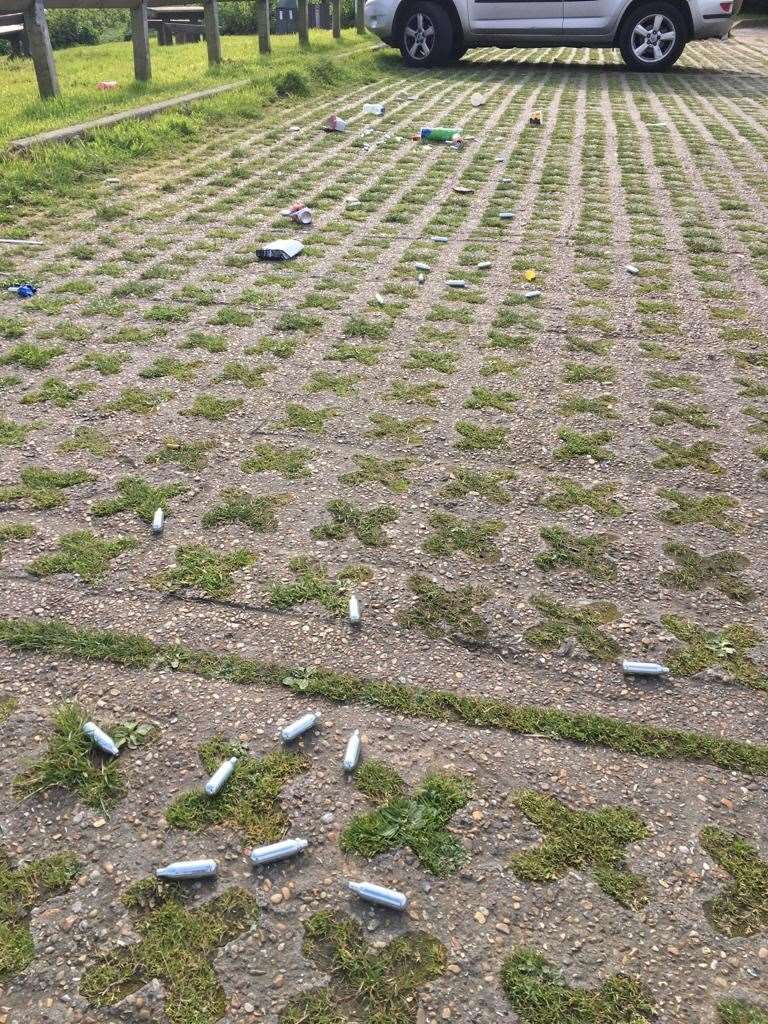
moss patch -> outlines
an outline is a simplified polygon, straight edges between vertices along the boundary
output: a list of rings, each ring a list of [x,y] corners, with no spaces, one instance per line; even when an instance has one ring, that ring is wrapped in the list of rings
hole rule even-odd
[[[277,531],[278,523],[275,510],[289,503],[290,497],[283,495],[273,495],[254,497],[245,490],[237,488],[230,488],[221,492],[219,499],[220,503],[204,514],[202,518],[202,527],[211,528],[224,524],[239,523],[256,532],[264,533]]]
[[[478,561],[493,562],[500,560],[500,551],[492,540],[506,529],[506,523],[494,520],[479,520],[471,521],[440,512],[432,515],[428,521],[434,533],[424,542],[423,549],[436,557],[449,557],[457,552],[461,552]]]
[[[0,854],[0,982],[6,981],[26,968],[34,958],[34,946],[29,926],[29,918],[33,909],[54,896],[67,892],[71,887],[79,872],[79,864],[72,854],[57,854],[47,858],[35,860],[15,869],[4,854]]]
[[[179,546],[176,551],[176,565],[153,578],[151,582],[158,589],[172,592],[185,589],[198,589],[211,598],[224,599],[231,597],[237,587],[232,577],[235,572],[251,565],[256,561],[256,555],[246,550],[238,550],[225,554],[219,554],[204,544]]]
[[[653,466],[662,469],[679,469],[692,468],[715,475],[723,475],[724,469],[712,457],[712,453],[719,450],[721,446],[710,442],[699,441],[687,446],[675,441],[657,438],[652,443],[666,454],[663,457],[654,461]]]
[[[305,448],[283,449],[266,443],[255,446],[253,455],[242,462],[240,467],[243,472],[255,474],[270,471],[277,472],[285,478],[293,480],[310,477],[311,473],[306,464],[314,457],[314,452]]]
[[[322,564],[309,556],[299,556],[289,561],[289,566],[297,578],[293,583],[275,583],[270,589],[270,602],[277,607],[287,609],[306,602],[316,601],[329,611],[340,615],[346,613],[351,583],[367,581],[372,577],[370,570],[363,566],[349,566],[339,572],[336,577],[330,577]]]
[[[22,798],[55,788],[68,790],[78,795],[88,806],[102,810],[114,805],[123,793],[123,789],[118,760],[102,753],[81,730],[90,716],[76,703],[62,705],[54,714],[54,726],[45,755],[31,764],[16,777],[13,784],[14,793]],[[118,747],[136,747],[152,739],[154,735],[152,728],[132,722],[104,726],[105,731],[112,737]]]
[[[166,811],[166,819],[173,827],[199,832],[213,827],[224,826],[243,833],[246,841],[256,846],[278,841],[285,833],[289,821],[280,806],[280,792],[288,782],[308,769],[309,761],[303,756],[277,751],[262,758],[252,758],[240,744],[228,742],[225,738],[217,736],[203,744],[199,750],[201,764],[209,777],[226,758],[237,757],[238,762],[232,775],[221,791],[212,797],[201,791],[186,793],[174,801]]]
[[[85,471],[58,471],[37,467],[28,467],[20,472],[20,484],[0,486],[0,504],[23,503],[32,509],[48,509],[62,505],[66,502],[62,491],[96,479],[94,475]]]
[[[164,485],[156,487],[139,477],[126,477],[116,484],[117,497],[96,502],[90,510],[95,517],[107,517],[126,512],[131,512],[144,522],[151,523],[156,509],[162,508],[166,516],[170,516],[169,499],[188,492],[188,488],[182,485]]]
[[[699,839],[703,848],[733,880],[715,900],[704,905],[707,917],[717,930],[729,936],[749,936],[758,934],[768,929],[768,863],[760,858],[756,848],[737,835],[715,827],[709,827],[702,830]]]
[[[768,675],[753,662],[747,653],[753,647],[761,643],[761,635],[749,626],[742,624],[734,624],[717,631],[710,631],[672,614],[661,618],[663,625],[683,642],[684,646],[669,652],[666,662],[673,675],[690,676],[711,667],[719,667],[733,680],[754,689],[768,690]]]
[[[544,571],[553,571],[561,569],[576,569],[592,579],[600,581],[610,581],[616,578],[616,566],[608,554],[612,539],[610,534],[598,534],[590,536],[579,536],[560,527],[546,527],[541,530],[540,535],[549,546],[550,550],[538,554],[534,560],[536,565]]]
[[[216,447],[216,441],[189,442],[172,438],[167,438],[162,447],[145,459],[147,464],[156,465],[175,464],[188,471],[198,471],[204,469],[208,463],[208,453]]]
[[[127,551],[138,547],[138,542],[131,538],[117,538],[110,540],[101,538],[89,531],[74,531],[60,536],[58,543],[59,550],[54,553],[40,556],[27,566],[27,572],[38,577],[70,573],[77,575],[85,582],[94,583],[109,571],[111,561]]]
[[[555,482],[560,489],[542,499],[541,503],[551,511],[560,512],[569,510],[575,507],[589,507],[599,514],[614,517],[622,516],[625,510],[618,500],[613,497],[618,488],[612,484],[597,485],[591,488],[583,486],[567,478],[557,478]]]
[[[90,662],[118,664],[129,668],[155,671],[159,665],[191,673],[212,681],[226,680],[239,685],[282,686],[306,699],[312,697],[338,703],[362,704],[422,720],[458,722],[475,729],[499,729],[513,734],[536,735],[602,747],[637,756],[700,762],[761,776],[768,776],[768,746],[712,735],[630,722],[597,714],[575,712],[462,695],[452,691],[404,685],[349,675],[317,667],[292,666],[178,645],[161,645],[140,634],[78,628],[59,620],[48,621],[0,618],[0,640],[14,650],[78,657]],[[299,587],[299,601],[305,592]],[[347,607],[343,595],[340,606]]]
[[[29,525],[24,524],[0,523],[0,561],[2,561],[5,550],[5,545],[8,541],[29,539],[36,534],[35,528]]]
[[[310,534],[315,538],[341,540],[353,535],[363,544],[369,546],[386,546],[390,541],[383,527],[396,521],[400,514],[394,506],[384,505],[365,510],[344,500],[337,499],[328,503],[327,509],[331,516],[331,521],[313,529]]]
[[[408,419],[401,419],[384,414],[373,413],[368,417],[373,426],[367,435],[376,438],[385,438],[392,439],[404,444],[413,445],[419,445],[423,443],[423,434],[427,428],[435,423],[433,419],[426,417],[416,417]]]
[[[214,396],[203,394],[198,394],[189,408],[181,410],[179,414],[190,417],[204,418],[212,422],[220,422],[242,407],[243,403],[241,399],[224,399]]]
[[[393,493],[404,493],[409,489],[410,481],[405,472],[417,464],[414,460],[406,459],[380,459],[373,456],[353,455],[353,460],[359,468],[354,471],[343,474],[339,477],[341,483],[351,486],[362,485],[368,483],[379,483]]]
[[[321,912],[311,917],[305,926],[304,955],[331,979],[327,986],[311,990],[292,999],[280,1015],[280,1024],[342,1024],[350,1020],[365,1021],[369,1024],[418,1024],[418,1001],[416,997],[419,988],[444,974],[447,962],[446,948],[435,938],[422,932],[407,933],[392,940],[377,953],[370,952],[365,941],[362,925],[345,915]]]
[[[455,428],[459,438],[455,447],[461,450],[468,451],[494,450],[507,445],[507,433],[505,428],[499,427],[485,427],[465,421],[456,421]]]
[[[616,606],[607,602],[596,602],[578,607],[569,605],[535,594],[531,599],[531,603],[542,615],[544,622],[525,631],[525,639],[534,647],[540,650],[554,650],[568,639],[574,639],[589,655],[604,660],[614,660],[620,652],[619,644],[599,628],[616,620],[618,613]]]
[[[710,587],[739,602],[749,602],[755,598],[755,590],[740,577],[739,573],[750,566],[749,560],[744,556],[736,552],[726,551],[717,552],[711,555],[701,555],[689,546],[675,542],[664,545],[664,552],[675,560],[678,568],[661,573],[660,580],[665,585],[692,592]]]
[[[409,587],[417,599],[409,609],[399,613],[398,621],[405,629],[418,629],[431,639],[448,638],[470,645],[484,643],[488,636],[488,625],[474,609],[487,601],[490,595],[485,589],[468,586],[448,590],[423,575],[415,575],[409,578]]]
[[[540,847],[513,856],[510,865],[516,876],[527,881],[544,882],[561,878],[570,870],[588,867],[602,890],[624,907],[638,909],[647,903],[648,895],[645,880],[629,872],[625,862],[625,849],[628,844],[638,842],[648,837],[650,831],[634,812],[625,808],[607,808],[593,812],[572,810],[553,797],[525,789],[514,796],[514,805],[546,835]]]
[[[468,781],[458,776],[435,773],[427,775],[421,788],[408,797],[404,780],[383,762],[372,760],[366,762],[355,775],[356,787],[378,806],[375,811],[354,818],[339,837],[342,852],[355,853],[370,859],[382,853],[408,847],[428,871],[439,876],[445,876],[456,871],[467,858],[463,848],[447,828],[450,818],[469,801],[472,791]]]
[[[624,975],[613,975],[597,990],[576,989],[566,985],[560,973],[539,953],[530,949],[517,949],[503,964],[501,974],[502,988],[522,1024],[600,1024],[643,1024],[656,1018],[655,1008],[649,996],[638,982]]]
[[[80,994],[89,1002],[101,1007],[114,1005],[155,978],[159,978],[165,990],[165,1014],[171,1024],[213,1024],[225,1014],[227,1007],[226,995],[216,976],[212,961],[218,950],[253,927],[258,920],[259,911],[256,899],[240,888],[232,888],[193,911],[186,909],[175,895],[167,893],[160,907],[142,916],[136,926],[141,941],[108,951],[84,973],[80,983]]]
[[[580,432],[569,429],[563,429],[558,432],[558,436],[562,443],[554,452],[554,458],[560,461],[568,461],[579,458],[588,457],[596,461],[604,461],[613,457],[605,445],[612,440],[613,434],[607,431],[601,431],[593,434]]]
[[[656,494],[678,507],[670,507],[660,512],[658,518],[673,525],[690,525],[700,523],[712,526],[725,532],[736,533],[740,532],[739,524],[728,515],[728,511],[737,507],[737,501],[724,494],[709,494],[701,498],[673,489],[661,489]]]
[[[451,477],[448,483],[441,489],[440,495],[451,498],[459,498],[476,495],[498,504],[510,504],[511,496],[509,492],[502,484],[516,478],[517,474],[512,470],[502,470],[491,472],[484,472],[465,467],[456,467],[451,470]]]

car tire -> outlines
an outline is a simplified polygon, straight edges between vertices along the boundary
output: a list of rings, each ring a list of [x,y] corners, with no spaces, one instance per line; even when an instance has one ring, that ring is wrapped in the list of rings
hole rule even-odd
[[[619,46],[624,62],[633,71],[661,71],[670,67],[680,58],[688,38],[688,30],[680,10],[675,6],[662,0],[651,0],[631,10],[622,25],[619,35]]]
[[[451,55],[451,59],[454,63],[460,61],[467,52],[468,48],[463,42],[454,45]]]
[[[399,45],[404,62],[411,67],[422,67],[443,66],[451,62],[456,51],[455,33],[451,20],[444,8],[430,0],[415,0],[406,10],[399,33]]]

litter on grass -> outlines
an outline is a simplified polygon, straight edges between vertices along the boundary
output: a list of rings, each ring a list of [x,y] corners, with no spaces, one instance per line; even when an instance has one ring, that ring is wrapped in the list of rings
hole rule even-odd
[[[345,132],[347,128],[347,121],[335,114],[328,118],[322,127],[325,132]]]
[[[414,136],[414,141],[431,142],[437,142],[462,143],[462,129],[458,128],[432,127],[422,127],[417,135]]]
[[[542,294],[541,290],[533,289],[525,293],[525,299],[534,299],[540,297]]]
[[[453,191],[459,194],[469,194],[474,193],[474,189],[464,186],[458,185],[460,186],[454,186]]]
[[[350,890],[366,901],[397,910],[404,910],[407,905],[408,899],[406,895],[401,892],[370,883],[363,882],[359,883],[353,882],[348,882]]]
[[[156,869],[155,873],[156,877],[161,879],[190,880],[216,876],[218,868],[217,862],[212,859],[195,860],[174,862],[164,867]]]
[[[11,286],[7,288],[7,292],[17,295],[20,299],[29,298],[35,295],[37,291],[37,287],[29,283],[22,283],[22,284]]]
[[[97,88],[104,91],[111,90],[118,88],[119,83],[114,80],[108,80],[106,81],[102,81],[97,84]]]
[[[223,762],[205,784],[204,791],[209,796],[213,796],[220,792],[232,774],[237,763],[237,757],[231,757]]]
[[[363,104],[362,113],[380,116],[384,115],[385,111],[385,105],[382,103],[373,103],[369,102]]]
[[[261,260],[272,261],[279,261],[292,259],[299,255],[303,250],[304,246],[300,241],[293,239],[278,239],[269,242],[261,246],[257,251],[257,258]]]
[[[631,275],[639,275],[639,268],[633,264],[629,264],[625,266],[625,270]]]
[[[652,676],[669,674],[669,668],[658,663],[646,662],[641,662],[624,660],[622,663],[622,669],[625,675],[645,675]]]
[[[164,512],[162,508],[157,508],[153,516],[152,525],[152,532],[154,535],[158,535],[162,534],[164,527]]]
[[[343,771],[350,772],[354,771],[358,764],[360,758],[362,746],[359,730],[356,729],[349,738],[346,746],[343,761]]]
[[[470,102],[473,107],[479,107],[484,106],[487,101],[487,97],[481,93],[475,91],[470,98]]]
[[[541,111],[534,111],[529,118],[529,126],[541,126],[542,122],[542,115]]]
[[[492,264],[490,261],[481,261],[476,264],[476,269],[481,270],[486,270],[491,268]]]
[[[26,239],[0,238],[0,244],[15,245],[39,247],[45,244],[41,241]]]
[[[306,226],[312,225],[313,219],[313,215],[311,209],[302,201],[296,201],[287,208],[281,211],[281,216],[289,218],[296,223]]]
[[[281,730],[281,738],[284,743],[290,743],[301,735],[313,728],[319,719],[319,715],[312,713],[308,713],[288,725]]]
[[[461,289],[466,288],[466,281],[462,279],[450,279],[446,281],[447,286],[452,288]]]
[[[105,752],[114,757],[119,756],[119,749],[111,736],[98,727],[95,723],[88,721],[82,725],[82,732],[91,740],[91,742]]]
[[[294,856],[308,847],[308,841],[304,839],[287,839],[276,843],[260,847],[254,848],[249,856],[254,865],[262,865]]]

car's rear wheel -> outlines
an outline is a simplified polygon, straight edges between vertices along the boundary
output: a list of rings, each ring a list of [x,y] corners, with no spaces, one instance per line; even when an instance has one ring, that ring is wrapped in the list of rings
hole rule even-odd
[[[399,45],[405,63],[411,66],[424,67],[445,65],[453,59],[456,48],[455,34],[450,18],[443,8],[430,0],[417,0],[408,7],[403,19],[399,35]]]
[[[687,29],[679,9],[663,0],[655,0],[635,8],[625,20],[619,36],[619,45],[624,62],[633,70],[644,71],[661,71],[671,66],[679,59],[687,40]]]

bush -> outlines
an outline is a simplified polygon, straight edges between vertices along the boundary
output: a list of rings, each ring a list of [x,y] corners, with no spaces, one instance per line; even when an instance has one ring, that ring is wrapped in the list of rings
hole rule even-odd
[[[47,10],[47,17],[52,46],[57,49],[75,45],[89,45],[99,43],[106,34],[115,36],[118,30],[124,29],[127,23],[126,12],[118,10],[62,10]]]

